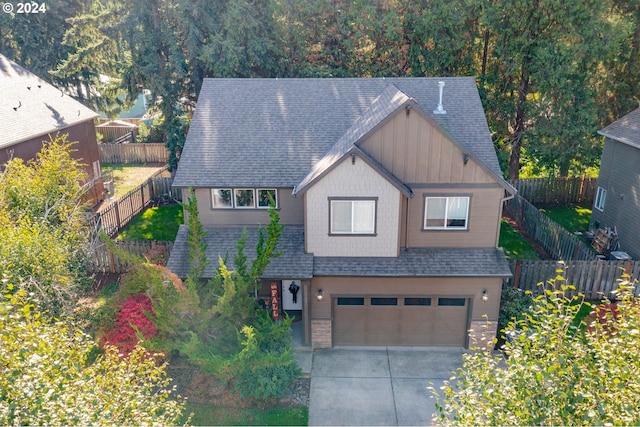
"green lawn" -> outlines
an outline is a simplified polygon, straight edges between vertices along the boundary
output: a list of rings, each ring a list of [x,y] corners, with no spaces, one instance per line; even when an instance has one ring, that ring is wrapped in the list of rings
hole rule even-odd
[[[523,260],[525,259],[536,260],[540,258],[532,247],[522,237],[513,227],[503,219],[501,221],[501,228],[500,232],[499,245],[504,251],[507,259],[518,259]]]
[[[185,410],[185,414],[194,413],[191,421],[191,425],[198,426],[224,426],[222,425],[234,426],[308,426],[308,407],[280,408],[267,408],[263,409],[255,408],[235,408],[217,407],[211,404],[202,404],[187,402]]]
[[[590,205],[589,207],[573,205],[575,206],[554,206],[543,208],[539,210],[570,232],[577,231],[589,230],[589,224],[592,211]]]
[[[165,206],[153,207],[146,210],[132,221],[119,235],[119,239],[144,240],[174,241],[178,231],[179,226],[184,223],[182,206],[178,204]]]
[[[111,195],[113,197],[121,197],[146,182],[152,175],[160,170],[161,166],[156,165],[136,164],[103,164],[102,167],[103,174],[108,175],[112,175],[114,182],[115,194]]]

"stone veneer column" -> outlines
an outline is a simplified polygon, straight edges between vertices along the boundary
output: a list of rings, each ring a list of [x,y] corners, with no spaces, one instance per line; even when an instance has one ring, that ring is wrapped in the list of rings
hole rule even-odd
[[[498,326],[497,321],[477,320],[475,321],[471,321],[469,336],[470,334],[469,348],[485,348],[489,344],[493,345],[494,340],[497,335],[497,328]]]
[[[331,326],[331,319],[315,319],[311,321],[312,349],[328,349],[332,347]]]

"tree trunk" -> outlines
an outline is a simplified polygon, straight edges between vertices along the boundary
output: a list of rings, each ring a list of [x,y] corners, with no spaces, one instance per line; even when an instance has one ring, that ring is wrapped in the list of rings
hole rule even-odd
[[[484,38],[483,55],[482,60],[481,77],[480,82],[481,80],[481,87],[485,88],[484,87],[484,85],[486,74],[486,69],[488,53],[489,36],[490,34],[488,29],[485,30]]]
[[[528,68],[531,60],[528,54],[523,57],[523,61],[521,69],[520,81],[518,86],[516,110],[515,127],[510,139],[510,143],[511,147],[508,168],[508,179],[519,179],[520,160],[522,147],[522,139],[525,132],[525,107],[527,100],[527,96],[529,92],[529,72]]]

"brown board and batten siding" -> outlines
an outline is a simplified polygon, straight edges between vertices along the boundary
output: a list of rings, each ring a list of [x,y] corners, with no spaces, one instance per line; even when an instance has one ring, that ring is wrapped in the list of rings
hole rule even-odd
[[[499,230],[499,223],[495,218],[501,216],[501,201],[504,195],[503,188],[497,185],[481,184],[480,185],[440,186],[426,186],[418,188],[413,187],[414,197],[408,200],[408,214],[402,219],[407,222],[409,232],[405,235],[407,247],[494,247]],[[424,212],[426,196],[470,196],[468,219],[468,228],[464,230],[424,230]]]
[[[640,184],[638,166],[640,162],[640,148],[606,138],[601,161],[601,167],[597,185],[607,191],[605,204],[603,212],[593,207],[591,220],[593,228],[616,227],[621,250],[626,252],[635,259],[640,259]],[[597,221],[599,226],[594,226]]]
[[[213,225],[254,225],[258,224],[267,225],[270,221],[268,210],[263,208],[237,209],[216,209],[212,208],[211,193],[211,188],[197,188],[195,190],[201,223],[206,226]],[[278,208],[281,224],[300,225],[304,224],[304,205],[303,198],[295,198],[292,194],[292,188],[277,188]],[[183,201],[188,201],[189,190],[183,188]]]
[[[499,221],[494,220],[501,215],[501,201],[504,196],[504,188],[473,159],[467,156],[443,133],[417,112],[400,112],[371,134],[360,146],[364,151],[379,162],[395,176],[412,188],[415,197],[404,199],[401,205],[400,247],[491,247],[495,245],[499,231]],[[426,195],[439,196],[450,196],[461,195],[470,196],[469,225],[467,230],[423,230],[424,212],[424,201]]]
[[[465,165],[463,152],[440,131],[416,112],[412,112],[408,117],[405,113],[399,113],[379,129],[374,132],[361,144],[360,148],[383,165],[386,169],[403,182],[410,186],[414,183],[494,183],[495,179],[470,158]]]

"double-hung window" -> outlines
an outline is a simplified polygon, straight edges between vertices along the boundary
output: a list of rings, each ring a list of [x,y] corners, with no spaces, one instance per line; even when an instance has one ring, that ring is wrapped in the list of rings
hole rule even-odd
[[[469,197],[432,197],[426,196],[425,201],[424,229],[453,229],[466,230],[468,227]]]
[[[596,196],[595,198],[594,207],[600,211],[603,211],[605,206],[606,198],[607,191],[603,188],[598,186]]]
[[[330,199],[330,234],[350,234],[375,235],[376,226],[375,222],[376,216],[376,199],[359,199],[355,200],[341,199]]]

